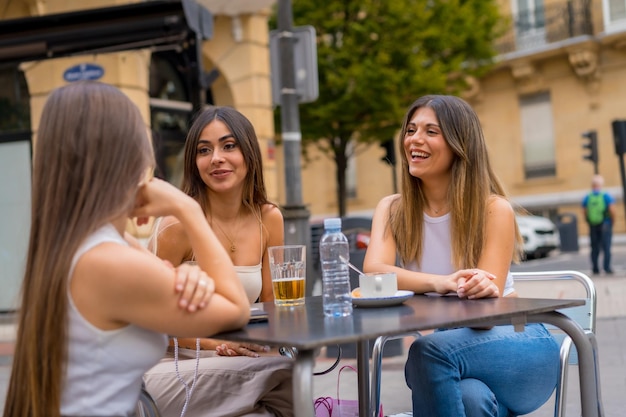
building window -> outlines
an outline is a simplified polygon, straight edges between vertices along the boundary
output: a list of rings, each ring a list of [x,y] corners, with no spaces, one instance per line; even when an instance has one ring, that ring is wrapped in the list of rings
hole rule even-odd
[[[534,95],[520,98],[521,119],[524,161],[524,170],[526,179],[545,177],[552,177],[556,176],[555,157],[554,132],[550,94],[548,93],[542,93]]]
[[[612,31],[622,29],[626,26],[626,0],[603,0],[604,22],[607,31]]]
[[[517,49],[526,49],[536,47],[546,43],[546,36],[543,0],[513,0],[513,6],[514,12],[517,17],[516,22],[516,43]]]

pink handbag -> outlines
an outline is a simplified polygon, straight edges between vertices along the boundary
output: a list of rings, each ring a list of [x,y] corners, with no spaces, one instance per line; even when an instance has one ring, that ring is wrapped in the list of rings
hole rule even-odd
[[[340,399],[339,392],[339,382],[342,371],[347,368],[357,372],[355,368],[349,365],[344,365],[339,370],[337,380],[337,394],[336,398],[330,397],[319,397],[314,401],[315,415],[317,417],[359,417],[359,407],[358,400],[354,400]],[[379,415],[383,417],[383,407],[381,403]]]

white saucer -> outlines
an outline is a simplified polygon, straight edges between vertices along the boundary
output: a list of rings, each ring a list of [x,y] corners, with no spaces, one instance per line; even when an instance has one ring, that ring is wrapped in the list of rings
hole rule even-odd
[[[364,307],[380,307],[397,305],[401,304],[405,301],[414,296],[414,292],[406,290],[398,290],[395,295],[386,297],[376,297],[370,298],[356,297],[352,297],[352,303],[357,306]],[[353,294],[354,293],[357,289],[353,290]]]
[[[423,295],[438,297],[447,297],[454,296],[458,297],[458,296],[457,292],[451,292],[444,294],[440,294],[436,292],[427,292]]]

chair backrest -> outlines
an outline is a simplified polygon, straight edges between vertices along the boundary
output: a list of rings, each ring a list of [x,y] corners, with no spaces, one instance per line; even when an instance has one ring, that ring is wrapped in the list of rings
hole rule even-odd
[[[597,299],[595,287],[592,280],[586,275],[578,271],[564,270],[562,271],[516,272],[511,273],[514,277],[516,290],[521,297],[542,298],[552,298],[585,299],[585,305],[564,309],[559,311],[576,321],[586,332],[596,333],[596,305]],[[555,336],[560,343],[566,337],[559,329],[553,326],[546,325]],[[577,356],[574,348],[569,358],[569,364],[577,364]]]
[[[145,388],[146,387],[142,386],[138,402],[135,413],[136,417],[161,417],[161,415],[154,399]]]

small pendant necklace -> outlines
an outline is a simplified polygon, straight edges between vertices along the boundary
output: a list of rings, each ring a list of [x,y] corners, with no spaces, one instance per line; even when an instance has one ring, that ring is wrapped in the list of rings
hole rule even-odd
[[[428,208],[431,210],[437,215],[443,210],[447,207],[447,204],[444,204],[443,206],[438,209],[435,209],[433,206],[432,208],[429,204]]]
[[[220,231],[228,240],[230,242],[230,246],[229,248],[231,253],[232,253],[236,252],[237,248],[235,243],[233,239],[225,232],[218,222],[213,220],[210,225],[215,225]],[[238,226],[235,232],[235,238],[236,238],[238,230]]]

